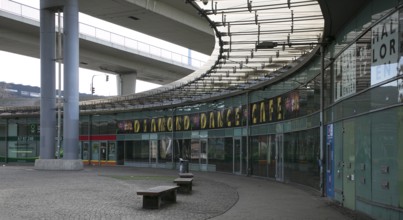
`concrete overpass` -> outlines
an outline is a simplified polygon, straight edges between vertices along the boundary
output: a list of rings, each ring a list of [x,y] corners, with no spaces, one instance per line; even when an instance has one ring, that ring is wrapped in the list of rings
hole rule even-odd
[[[85,24],[80,24],[80,67],[119,75],[121,79],[121,94],[127,94],[134,93],[135,85],[135,79],[138,79],[159,84],[166,84],[177,80],[191,73],[203,64],[201,60],[190,60],[189,57],[148,44],[118,33],[112,33],[101,28]],[[200,18],[194,12],[192,8],[188,6],[182,1],[133,1],[85,0],[87,1],[79,1],[81,12],[125,27],[152,35],[164,40],[170,41],[193,50],[209,54],[213,50],[214,38],[211,28]],[[34,18],[35,13],[39,15],[39,10],[7,0],[0,0],[0,27],[1,31],[0,40],[0,50],[24,55],[39,58],[39,21]],[[161,19],[166,21],[163,25]],[[96,4],[100,7],[92,7]]]

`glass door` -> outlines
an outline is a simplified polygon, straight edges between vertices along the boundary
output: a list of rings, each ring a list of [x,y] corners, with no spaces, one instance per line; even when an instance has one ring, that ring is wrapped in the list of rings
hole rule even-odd
[[[283,182],[284,180],[284,164],[283,147],[283,143],[284,141],[283,134],[279,134],[277,135],[276,136],[276,180],[279,181]]]
[[[86,160],[85,161],[89,160],[89,142],[82,142],[82,160]]]
[[[92,147],[91,152],[91,163],[95,163],[99,161],[99,155],[100,143],[98,141],[94,141],[92,142],[91,143],[91,149]]]
[[[241,138],[234,138],[233,147],[233,172],[234,174],[238,174],[240,175],[242,171],[242,143]]]
[[[152,167],[156,167],[158,163],[158,140],[150,140],[150,152],[149,156],[150,166]]]
[[[200,168],[201,158],[201,152],[200,139],[192,139],[191,142],[191,158],[189,166],[190,164],[194,170],[195,168],[196,170]]]
[[[208,144],[207,139],[201,139],[200,142],[200,158],[201,168],[203,171],[207,171],[208,170],[207,166],[208,168]]]
[[[104,162],[108,160],[107,153],[107,142],[101,142],[100,145],[100,149],[99,154],[100,152],[99,159],[102,163],[103,160]]]
[[[107,152],[108,150],[108,160],[112,161],[116,161],[116,149],[115,142],[109,142],[108,148]]]

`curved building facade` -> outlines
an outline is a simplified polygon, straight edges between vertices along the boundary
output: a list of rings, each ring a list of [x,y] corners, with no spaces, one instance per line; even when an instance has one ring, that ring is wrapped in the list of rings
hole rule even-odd
[[[308,186],[321,191],[324,195],[350,209],[362,212],[377,219],[403,219],[403,18],[403,1],[379,0],[365,3],[334,36],[327,36],[327,41],[319,42],[308,58],[281,78],[217,97],[203,99],[199,101],[157,106],[145,106],[132,109],[123,107],[102,111],[81,108],[80,119],[80,149],[77,153],[84,163],[95,165],[116,165],[178,169],[180,158],[188,160],[190,170],[230,173],[263,177],[283,182],[292,182]],[[39,116],[22,115],[18,116],[0,116],[0,162],[32,161],[39,157]]]

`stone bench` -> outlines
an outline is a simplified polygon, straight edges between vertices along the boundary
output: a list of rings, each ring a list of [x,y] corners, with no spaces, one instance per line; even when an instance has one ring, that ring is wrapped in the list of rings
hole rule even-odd
[[[179,173],[179,177],[182,178],[193,178],[194,177],[193,173]]]
[[[143,208],[148,209],[158,209],[160,208],[162,203],[165,202],[171,202],[175,203],[176,201],[177,190],[180,186],[158,186],[156,187],[150,188],[146,190],[140,191],[137,192],[137,195],[142,195],[143,197]]]
[[[193,179],[191,178],[177,178],[174,180],[174,184],[175,182],[179,187],[178,191],[184,193],[190,193],[192,190],[192,183]]]

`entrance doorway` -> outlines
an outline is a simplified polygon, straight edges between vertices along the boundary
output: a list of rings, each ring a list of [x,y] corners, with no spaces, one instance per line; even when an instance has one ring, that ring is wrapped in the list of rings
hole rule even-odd
[[[284,181],[284,153],[283,155],[284,149],[283,151],[284,145],[284,139],[283,134],[279,134],[277,135],[276,136],[276,176],[276,180],[282,182]]]
[[[233,143],[233,173],[236,174],[240,175],[242,172],[242,142],[241,138],[234,138]]]
[[[157,167],[158,161],[158,140],[150,140],[150,147],[149,162],[151,167]]]
[[[208,170],[208,144],[207,139],[201,139],[200,142],[200,166],[201,170],[206,171]]]
[[[101,142],[100,147],[100,154],[99,158],[101,158],[98,160],[102,161],[106,161],[108,160],[107,155],[107,142]]]

